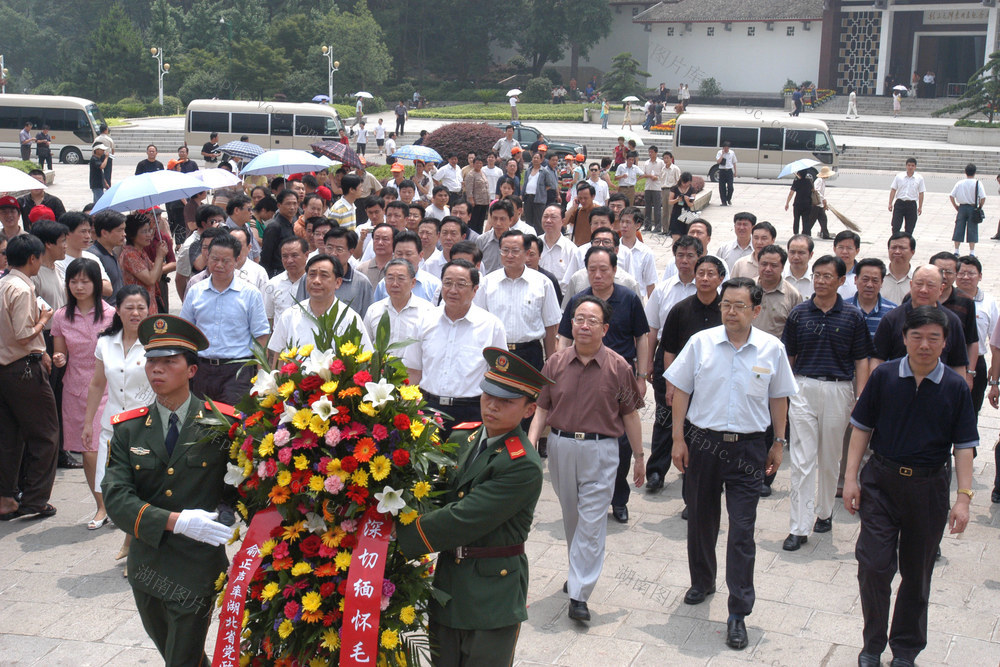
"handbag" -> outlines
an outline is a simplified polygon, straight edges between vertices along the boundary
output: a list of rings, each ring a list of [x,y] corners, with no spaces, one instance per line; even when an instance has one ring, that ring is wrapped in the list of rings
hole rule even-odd
[[[981,223],[985,220],[985,210],[981,207],[976,207],[973,217],[973,222],[977,225]]]
[[[678,217],[678,221],[685,224],[688,224],[698,218],[699,218],[699,214],[696,212],[688,209],[684,209]]]
[[[815,190],[811,190],[811,201],[813,206],[820,206],[822,203],[819,193]]]

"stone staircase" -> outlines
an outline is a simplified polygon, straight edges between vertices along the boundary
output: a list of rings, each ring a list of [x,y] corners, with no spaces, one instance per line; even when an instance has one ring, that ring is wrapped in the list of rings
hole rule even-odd
[[[919,138],[920,140],[947,142],[949,126],[931,123],[921,124],[911,122],[903,123],[888,121],[867,121],[863,119],[857,120],[825,120],[839,145],[838,137],[845,136],[858,136],[888,138],[909,139]]]
[[[147,146],[152,143],[156,145],[160,154],[168,157],[176,154],[176,149],[184,143],[184,133],[183,129],[175,131],[165,130],[151,130],[135,126],[122,126],[111,128],[111,135],[115,142],[115,148],[116,152],[144,154]]]
[[[971,163],[976,164],[980,174],[1000,173],[1000,152],[988,149],[968,151],[957,151],[953,149],[903,148],[896,147],[887,142],[884,146],[852,146],[848,143],[840,158],[840,169],[877,170],[901,170],[909,156],[916,158],[919,170],[923,172],[939,172],[960,175],[965,165]]]

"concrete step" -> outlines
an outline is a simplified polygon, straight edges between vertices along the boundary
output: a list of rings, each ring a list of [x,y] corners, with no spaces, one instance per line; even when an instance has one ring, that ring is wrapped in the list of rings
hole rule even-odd
[[[835,138],[841,135],[909,139],[918,137],[922,140],[947,142],[948,126],[929,123],[924,124],[912,123],[902,124],[881,121],[845,120],[826,120],[827,124]]]

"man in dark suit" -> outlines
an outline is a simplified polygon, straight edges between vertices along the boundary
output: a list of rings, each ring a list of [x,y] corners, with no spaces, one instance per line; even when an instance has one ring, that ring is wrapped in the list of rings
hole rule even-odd
[[[128,577],[143,625],[168,666],[208,664],[203,649],[213,610],[214,582],[228,564],[224,546],[233,533],[231,528],[218,521],[218,508],[228,488],[224,482],[228,451],[214,439],[204,440],[206,428],[200,421],[212,411],[210,405],[190,393],[189,382],[197,371],[197,352],[208,347],[208,341],[197,327],[173,315],[155,315],[140,323],[139,338],[146,348],[146,373],[157,400],[151,405],[115,415],[109,462],[102,487],[108,512],[117,525],[134,537],[128,556]],[[232,416],[232,407],[215,404],[225,413]]]
[[[404,554],[412,558],[439,551],[434,584],[448,602],[433,598],[430,603],[430,636],[437,666],[512,664],[520,623],[527,619],[526,600],[529,567],[523,551],[542,484],[541,460],[520,426],[521,420],[532,416],[542,386],[551,382],[524,360],[504,349],[491,347],[482,352],[490,367],[481,383],[482,424],[475,422],[456,425],[450,441],[460,444],[457,465],[448,469],[448,486],[440,508],[420,516],[411,525],[396,525],[398,543]]]

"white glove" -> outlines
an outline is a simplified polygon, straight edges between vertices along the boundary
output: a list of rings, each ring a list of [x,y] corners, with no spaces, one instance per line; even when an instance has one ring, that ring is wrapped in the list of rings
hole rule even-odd
[[[175,523],[173,530],[175,534],[183,535],[191,539],[215,546],[223,545],[232,537],[233,529],[214,520],[218,518],[218,512],[210,512],[199,509],[186,509],[181,512]]]

